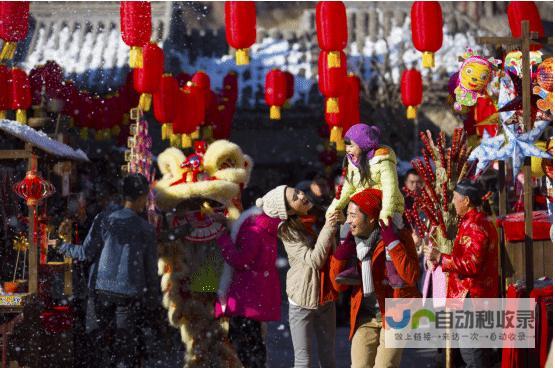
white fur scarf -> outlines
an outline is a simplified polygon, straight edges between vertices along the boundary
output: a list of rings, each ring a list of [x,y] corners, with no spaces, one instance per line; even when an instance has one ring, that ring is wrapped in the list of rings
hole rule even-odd
[[[219,287],[217,292],[218,298],[222,307],[222,311],[225,312],[227,301],[227,295],[233,276],[233,267],[226,262],[224,262],[224,266],[220,280]],[[230,235],[234,244],[236,244],[238,233],[241,227],[245,221],[249,218],[253,216],[257,216],[263,213],[262,209],[258,207],[254,206],[243,212],[237,220],[233,222],[230,231]]]

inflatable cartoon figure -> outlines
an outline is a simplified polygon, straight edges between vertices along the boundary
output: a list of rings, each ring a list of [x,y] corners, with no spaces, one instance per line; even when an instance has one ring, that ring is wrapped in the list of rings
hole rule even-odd
[[[168,148],[158,156],[158,165],[163,176],[156,184],[156,201],[159,208],[167,213],[163,216],[164,230],[171,234],[164,243],[159,244],[159,273],[162,277],[163,306],[168,310],[169,323],[180,330],[182,339],[186,347],[185,367],[242,367],[239,359],[229,343],[222,322],[214,318],[214,307],[218,291],[221,287],[225,265],[215,240],[225,230],[225,226],[215,220],[216,215],[225,216],[229,219],[236,219],[240,213],[240,190],[248,183],[253,163],[236,144],[221,139],[208,146],[204,153],[202,146],[195,146],[195,153],[186,157],[178,148]]]

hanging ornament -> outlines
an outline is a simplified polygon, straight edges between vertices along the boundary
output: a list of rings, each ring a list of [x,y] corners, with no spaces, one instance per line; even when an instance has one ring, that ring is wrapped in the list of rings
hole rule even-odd
[[[177,80],[170,74],[163,74],[160,81],[159,89],[153,96],[155,118],[162,124],[162,140],[170,139],[172,130],[171,121],[174,119],[177,108],[177,100],[179,89]]]
[[[16,51],[17,43],[24,40],[28,32],[29,24],[28,25],[29,13],[29,1],[0,1],[0,38],[5,42],[0,53],[0,60],[12,59]]]
[[[222,95],[224,99],[228,100],[223,102],[229,101],[231,104],[235,105],[238,97],[238,84],[237,75],[234,71],[230,71],[224,76],[223,83]]]
[[[172,125],[173,134],[170,143],[174,146],[182,146],[184,149],[192,146],[192,136],[204,120],[205,106],[205,98],[199,89],[193,87],[193,82],[188,82],[186,87],[179,91],[177,102],[177,110]]]
[[[512,35],[513,38],[521,38],[521,22],[525,20],[529,20],[529,29],[531,33],[533,32],[537,33],[540,38],[544,37],[544,30],[542,21],[536,5],[534,1],[510,1],[507,10],[508,20]],[[530,50],[535,51],[541,49],[541,45],[532,42],[530,45]]]
[[[13,189],[17,195],[26,201],[27,206],[35,206],[44,199],[54,194],[55,190],[54,186],[52,184],[45,180],[33,169],[27,172],[25,178],[21,181],[14,184]]]
[[[360,78],[352,73],[349,73],[346,79],[346,89],[344,94],[346,101],[347,108],[346,109],[346,113],[342,123],[343,132],[345,132],[353,125],[360,123]],[[341,101],[339,106],[342,106]]]
[[[401,79],[401,93],[402,101],[403,105],[407,107],[406,115],[407,119],[415,119],[417,115],[417,106],[421,104],[422,100],[422,79],[421,74],[418,70],[414,69],[404,70]]]
[[[13,68],[11,72],[10,93],[11,105],[11,109],[16,111],[16,120],[23,124],[27,124],[27,115],[26,110],[30,108],[32,100],[30,83],[27,74],[21,69],[17,68]]]
[[[345,5],[340,1],[319,1],[316,7],[316,27],[318,42],[320,49],[327,51],[327,68],[340,68],[342,64],[340,52],[346,47],[348,38],[347,23],[347,19]]]
[[[8,68],[4,65],[0,65],[0,119],[6,119],[6,110],[9,110],[11,108],[10,101],[10,72]]]
[[[267,73],[265,81],[265,99],[268,106],[270,106],[270,119],[275,120],[281,120],[281,108],[284,104],[286,100],[287,86],[287,80],[284,72],[278,69],[273,69]]]
[[[232,47],[236,49],[236,65],[244,65],[249,64],[249,54],[248,49],[256,42],[256,5],[254,1],[225,1],[225,15],[226,37],[228,44]]]
[[[340,51],[341,66],[334,68],[328,68],[328,52],[321,50],[318,61],[318,84],[320,91],[326,98],[326,112],[331,114],[339,112],[339,103],[338,98],[343,92],[345,85],[345,79],[347,75],[346,66],[346,57],[344,53]]]
[[[293,74],[292,73],[288,71],[284,71],[284,73],[286,80],[286,105],[290,105],[289,104],[290,99],[294,96],[295,78]]]
[[[442,11],[440,3],[436,1],[415,1],[412,6],[411,11],[411,22],[412,40],[415,48],[423,53],[422,60],[422,66],[425,68],[431,68],[435,67],[434,53],[441,49],[443,38],[443,24]]]
[[[164,71],[164,57],[163,50],[154,43],[149,43],[144,45],[142,50],[143,56],[143,67],[134,69],[133,81],[135,90],[140,93],[139,108],[143,111],[149,111],[151,106],[152,96],[158,90],[161,77]]]
[[[143,67],[143,58],[142,47],[150,41],[152,31],[151,18],[151,6],[150,2],[144,1],[121,1],[120,10],[120,19],[122,39],[127,45],[131,47],[129,57],[129,66],[132,68],[139,68]]]

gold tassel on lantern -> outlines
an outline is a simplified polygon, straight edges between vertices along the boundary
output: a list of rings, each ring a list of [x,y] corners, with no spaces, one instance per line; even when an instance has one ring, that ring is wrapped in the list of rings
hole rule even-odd
[[[81,128],[79,132],[80,138],[83,140],[88,140],[88,128]]]
[[[422,56],[422,66],[425,68],[431,68],[435,67],[435,63],[434,54],[433,52],[425,51]]]
[[[181,138],[180,134],[173,134],[173,132],[169,135],[170,146],[175,147],[179,147],[181,144]]]
[[[129,66],[132,68],[142,68],[143,66],[143,62],[142,47],[132,46],[130,50],[129,57]]]
[[[342,137],[343,131],[342,127],[337,126],[333,126],[330,133],[330,142],[334,142],[336,146],[336,150],[339,152],[344,152],[345,150],[345,145],[344,141]]]
[[[13,58],[17,47],[17,43],[13,42],[8,42],[4,43],[3,47],[0,53],[0,60],[9,60]]]
[[[191,136],[193,135],[190,136],[186,134],[182,134],[181,137],[181,144],[182,148],[190,148],[192,145],[192,141]]]
[[[333,97],[326,99],[326,112],[329,113],[339,113],[339,109],[338,98]]]
[[[327,61],[328,67],[329,69],[333,68],[337,68],[341,67],[341,63],[340,52],[338,51],[331,51],[333,52],[329,52],[327,56]]]
[[[270,119],[273,120],[280,120],[281,118],[281,111],[279,106],[273,105],[270,108]]]
[[[0,110],[0,119],[6,119],[6,110]]]
[[[164,140],[171,140],[171,138],[173,134],[172,124],[170,123],[163,123],[161,129],[161,139]]]
[[[193,140],[197,140],[200,139],[200,130],[198,127],[194,132],[190,134],[190,138]]]
[[[213,137],[213,129],[212,125],[207,125],[202,128],[202,139],[206,141],[212,141]]]
[[[16,112],[16,121],[17,121],[22,124],[26,124],[27,122],[27,114],[25,109],[17,109]]]
[[[249,58],[249,50],[248,48],[246,49],[237,49],[236,52],[235,56],[236,60],[236,65],[248,65],[250,61]]]
[[[143,93],[140,95],[139,104],[139,109],[143,111],[149,111],[151,106],[152,100],[152,95],[147,93]]]
[[[119,136],[121,129],[119,125],[116,125],[112,127],[110,131],[112,136],[115,137]]]
[[[407,119],[415,119],[417,114],[417,112],[416,107],[412,106],[408,106],[407,109],[406,115]]]

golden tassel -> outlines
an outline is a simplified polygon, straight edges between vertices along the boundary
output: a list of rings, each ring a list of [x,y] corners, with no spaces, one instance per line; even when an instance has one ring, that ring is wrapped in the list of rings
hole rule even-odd
[[[339,109],[338,98],[332,97],[331,97],[326,100],[326,112],[329,113],[339,113]]]
[[[435,63],[434,54],[433,52],[425,51],[422,56],[422,66],[425,68],[431,68],[435,67]]]
[[[16,121],[17,121],[22,124],[26,124],[27,122],[27,114],[25,109],[17,109],[16,112]]]
[[[190,138],[193,140],[197,140],[200,139],[200,130],[198,127],[194,132],[190,134]]]
[[[102,130],[102,139],[105,140],[110,140],[111,138],[111,129],[107,128]]]
[[[212,125],[207,125],[203,127],[202,136],[203,140],[208,141],[212,141],[213,139],[213,129]]]
[[[175,147],[179,147],[181,143],[181,135],[179,134],[175,134],[171,133],[170,138],[170,146]]]
[[[114,125],[110,130],[112,136],[115,137],[119,136],[120,132],[121,134],[121,129],[119,125]]]
[[[13,58],[17,47],[17,43],[13,42],[5,42],[2,49],[0,53],[0,60],[8,60]]]
[[[143,93],[140,95],[139,104],[139,109],[143,111],[149,111],[151,106],[152,100],[152,95],[148,93]]]
[[[339,126],[333,126],[330,133],[330,137],[329,141],[337,144],[338,142],[342,140],[342,136],[343,128]]]
[[[182,148],[190,148],[192,145],[192,141],[191,136],[190,136],[186,134],[182,134],[181,137],[181,144]]]
[[[407,119],[414,119],[416,118],[417,112],[416,107],[412,106],[408,106],[406,114]]]
[[[345,143],[343,139],[342,138],[338,141],[340,142],[336,142],[336,151],[339,152],[345,152]]]
[[[97,141],[101,141],[102,139],[102,130],[95,130],[94,135],[94,139]]]
[[[0,110],[0,119],[6,119],[6,110]]]
[[[273,120],[280,120],[281,118],[281,111],[279,106],[273,105],[270,108],[270,119]]]
[[[88,136],[89,136],[88,132],[88,128],[81,128],[79,132],[80,138],[83,140],[88,140]]]
[[[142,47],[132,46],[130,50],[129,57],[129,66],[132,68],[142,68],[143,66],[143,62]]]
[[[333,51],[328,53],[327,58],[328,69],[341,67],[341,60],[339,51]]]
[[[161,129],[161,139],[163,140],[167,140],[170,138],[170,134],[168,129],[171,129],[171,127],[168,127],[169,123],[163,123]]]
[[[248,65],[250,60],[249,59],[249,49],[247,48],[245,49],[237,49],[236,52],[235,56],[236,58],[236,65]]]

